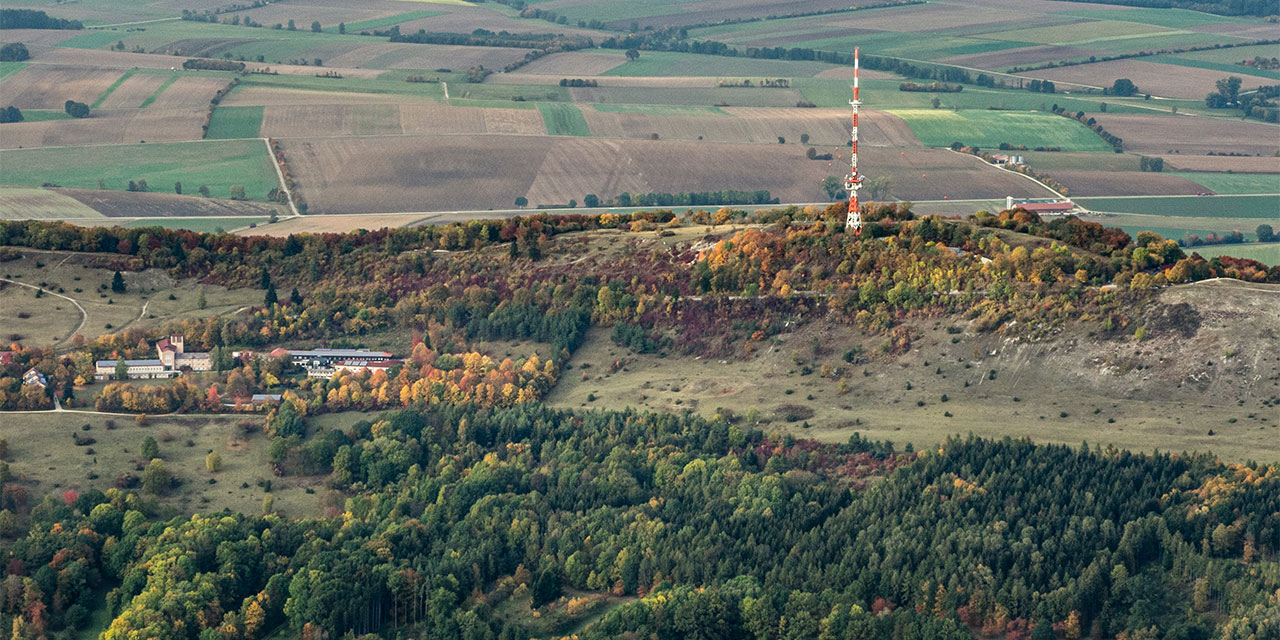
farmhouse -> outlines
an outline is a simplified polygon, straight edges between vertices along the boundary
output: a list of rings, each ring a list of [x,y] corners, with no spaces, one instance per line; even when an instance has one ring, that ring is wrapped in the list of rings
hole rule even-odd
[[[43,388],[47,386],[47,380],[44,375],[34,369],[30,369],[22,376],[22,383],[24,386],[37,385]]]
[[[207,371],[212,369],[210,354],[206,352],[185,352],[183,336],[175,334],[156,342],[158,359],[125,360],[128,379],[150,379],[174,377],[184,369],[194,371]],[[115,377],[117,361],[109,360],[96,361],[95,378],[100,381]]]
[[[1006,197],[1006,209],[1021,208],[1042,216],[1049,215],[1066,215],[1071,213],[1077,209],[1076,205],[1068,200],[1035,200],[1015,201],[1013,197]]]

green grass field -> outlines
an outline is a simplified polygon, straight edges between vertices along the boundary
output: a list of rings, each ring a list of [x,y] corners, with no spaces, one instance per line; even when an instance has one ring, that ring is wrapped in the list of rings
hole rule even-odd
[[[1189,172],[1172,173],[1202,185],[1219,194],[1280,194],[1280,174],[1249,174],[1227,173]],[[1280,211],[1275,211],[1275,216],[1280,220]]]
[[[54,120],[65,120],[73,118],[63,110],[41,109],[29,109],[22,110],[23,122],[38,122]]]
[[[1184,9],[1108,9],[1104,10],[1076,10],[1063,12],[1063,15],[1100,20],[1121,21],[1154,25],[1177,29],[1184,29],[1189,27],[1213,24],[1247,23],[1252,21],[1246,19],[1222,16]]]
[[[673,52],[658,52],[644,51],[638,60],[625,62],[601,75],[610,76],[700,76],[785,77],[811,76],[836,66],[822,62],[769,60]]]
[[[169,229],[180,229],[208,233],[225,232],[254,224],[260,225],[268,221],[268,218],[243,217],[235,217],[231,218],[147,218],[135,220],[124,225],[127,228],[135,228],[159,226]]]
[[[5,167],[4,181],[13,185],[37,187],[47,182],[65,187],[97,188],[99,178],[110,190],[124,190],[130,180],[145,179],[154,190],[180,181],[193,190],[195,185],[207,185],[213,197],[228,197],[232,185],[244,186],[248,199],[264,200],[269,190],[277,186],[277,178],[265,145],[259,140],[227,140],[222,141],[96,146],[91,149],[68,147],[8,150],[0,151],[0,163]]]
[[[1269,243],[1255,243],[1216,245],[1191,247],[1186,249],[1188,253],[1195,252],[1206,258],[1211,258],[1221,256],[1226,256],[1256,260],[1270,266],[1280,265],[1280,243],[1273,242]]]
[[[588,125],[579,108],[575,105],[559,103],[539,103],[538,108],[542,115],[548,135],[590,136],[590,131]]]
[[[0,61],[0,81],[23,70],[30,64],[26,62],[8,61]]]
[[[206,138],[214,139],[257,138],[263,121],[264,107],[260,106],[223,106],[214,108]]]
[[[904,120],[920,140],[928,146],[945,147],[956,141],[985,148],[994,148],[1003,142],[1031,147],[1040,146],[1056,146],[1068,151],[1110,151],[1111,147],[1085,126],[1070,119],[1047,113],[966,110],[958,111],[913,109],[891,111]]]
[[[350,23],[345,25],[346,33],[356,33],[362,30],[370,30],[379,29],[406,22],[441,15],[445,12],[438,11],[420,10],[386,17]],[[323,33],[339,33],[338,25],[333,25],[322,29]]]
[[[1225,74],[1260,77],[1275,80],[1280,80],[1280,71],[1248,67],[1230,62],[1222,62],[1197,59],[1181,55],[1158,55],[1143,59],[1148,61],[1165,63],[1188,67],[1220,71]]]
[[[1076,202],[1094,211],[1185,217],[1256,219],[1260,222],[1266,219],[1276,219],[1280,208],[1280,196],[1268,195],[1226,195],[1222,196],[1163,196],[1108,198],[1077,198]]]

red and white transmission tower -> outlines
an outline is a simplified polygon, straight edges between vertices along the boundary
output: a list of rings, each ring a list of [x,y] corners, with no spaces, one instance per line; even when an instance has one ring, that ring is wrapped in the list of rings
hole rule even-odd
[[[859,73],[858,48],[855,47],[853,92],[853,98],[850,102],[852,110],[851,157],[851,171],[845,178],[845,187],[849,192],[849,203],[845,229],[852,229],[855,235],[860,235],[862,228],[862,220],[860,212],[858,193],[864,178],[858,173],[857,162],[858,130],[858,114],[860,105],[859,92]]]

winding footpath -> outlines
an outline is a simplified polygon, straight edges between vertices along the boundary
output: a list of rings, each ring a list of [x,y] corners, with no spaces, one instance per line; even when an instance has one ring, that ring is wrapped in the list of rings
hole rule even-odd
[[[5,278],[0,278],[1,281],[40,291],[53,296],[64,299],[72,303],[81,314],[81,320],[78,326],[67,336],[54,345],[56,346],[61,345],[76,334],[81,332],[88,318],[87,312],[78,301],[70,297],[44,289],[40,287],[20,282]]]

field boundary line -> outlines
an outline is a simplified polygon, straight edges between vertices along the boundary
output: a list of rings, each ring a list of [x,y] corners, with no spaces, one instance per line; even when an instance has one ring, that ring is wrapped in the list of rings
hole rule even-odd
[[[1059,198],[1066,199],[1066,196],[1060,193],[1046,184],[1035,178],[1015,171],[1010,170],[999,165],[993,165],[979,157],[953,150],[947,149],[953,153],[967,157],[971,157],[985,165],[1022,177],[1039,185],[1052,193]]]
[[[294,197],[285,180],[279,161],[276,157],[271,147],[270,141],[267,137],[259,138],[264,144],[273,166],[277,175],[278,181],[286,196],[290,208],[295,218],[301,216],[294,202]]]
[[[20,282],[5,278],[0,278],[1,281],[44,292],[49,294],[70,301],[80,311],[82,318],[80,324],[65,338],[55,343],[55,346],[62,344],[81,331],[87,322],[88,314],[78,301],[65,295],[50,291],[40,287]]]
[[[139,21],[125,22],[112,24],[94,25],[85,27],[86,30],[98,30],[113,27],[162,22],[175,21],[183,19],[179,17],[169,17],[167,18],[152,19]]]

